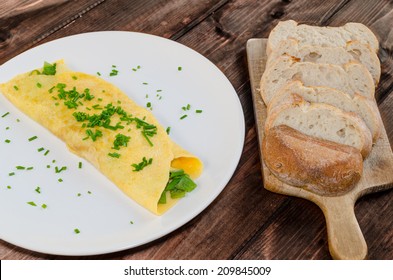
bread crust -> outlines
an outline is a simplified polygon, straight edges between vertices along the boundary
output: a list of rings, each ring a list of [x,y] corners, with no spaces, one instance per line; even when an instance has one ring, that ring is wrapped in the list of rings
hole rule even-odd
[[[324,140],[328,140],[342,145],[347,136],[339,136],[340,131],[335,132],[334,128],[330,126],[321,127],[314,121],[320,121],[314,118],[315,114],[324,113],[328,113],[330,117],[329,122],[334,121],[343,122],[343,125],[340,125],[341,128],[346,126],[351,127],[353,131],[355,131],[361,142],[356,146],[360,151],[363,157],[366,158],[372,149],[372,136],[370,131],[362,119],[357,114],[349,112],[345,112],[333,106],[327,104],[306,102],[301,96],[295,94],[294,102],[290,102],[282,105],[276,110],[272,110],[268,115],[265,124],[265,134],[272,128],[284,124],[296,129],[309,136],[317,136],[311,134],[313,133],[323,135],[318,137]],[[305,123],[301,125],[296,119],[295,124],[289,124],[293,121],[282,117],[289,113],[296,113],[300,120],[300,114],[304,114],[304,117],[312,123],[314,132],[307,128]],[[324,130],[325,127],[334,133],[329,133],[329,131]]]
[[[309,136],[285,125],[280,125],[272,128],[267,131],[263,139],[262,146],[262,153],[264,162],[268,168],[278,179],[287,184],[304,189],[319,195],[326,196],[337,196],[346,193],[352,189],[361,178],[363,170],[363,161],[362,156],[356,148]]]

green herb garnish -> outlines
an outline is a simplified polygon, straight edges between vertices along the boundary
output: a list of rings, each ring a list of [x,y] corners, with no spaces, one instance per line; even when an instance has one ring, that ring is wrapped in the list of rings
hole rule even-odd
[[[6,143],[10,143],[12,141],[8,139],[5,140]]]
[[[78,168],[81,169],[82,167],[82,162],[79,162],[78,164]]]
[[[40,194],[41,192],[40,188],[38,185],[35,190],[36,192]]]
[[[171,128],[172,127],[167,127],[166,130],[166,132],[169,136]]]
[[[55,173],[61,173],[63,171],[67,170],[67,167],[66,166],[60,167],[62,168],[58,168],[56,165],[55,169]]]
[[[178,68],[178,71],[182,71],[182,67],[180,65]]]
[[[42,72],[43,75],[55,75],[56,73],[56,63],[52,64],[48,63],[49,62],[44,62],[44,64]]]
[[[37,206],[35,202],[31,201],[26,203],[30,205],[33,206]]]
[[[34,137],[31,137],[27,140],[30,142],[38,138],[37,136],[32,136]]]
[[[7,112],[1,116],[3,118],[10,114],[11,113]]]
[[[74,231],[77,235],[78,234],[80,233],[80,230],[77,228],[75,228]]]
[[[134,167],[133,171],[137,172],[142,170],[147,166],[152,164],[153,159],[151,158],[147,160],[146,157],[143,157],[142,161],[140,163],[136,164],[133,164],[130,166]]]
[[[15,172],[12,172],[8,174],[10,176],[14,176],[15,174]]]
[[[13,87],[17,92],[19,89],[15,84]]]
[[[169,179],[168,183],[161,196],[158,203],[161,204],[165,204],[166,202],[166,197],[168,190],[172,199],[174,199],[184,197],[187,192],[190,192],[195,189],[197,185],[196,184],[183,170],[179,170],[171,172],[170,171]]]
[[[130,139],[130,137],[122,134],[118,134],[115,136],[115,140],[114,140],[112,149],[114,149],[119,150],[121,146],[122,147],[127,147],[127,145]]]
[[[39,88],[42,88],[42,84],[38,82],[37,82],[36,86]]]
[[[46,150],[42,147],[36,150],[39,152],[40,152],[44,150]]]
[[[202,113],[203,111],[199,109],[194,111],[197,113]]]
[[[181,115],[180,120],[181,120],[187,117],[187,114],[186,114],[182,116]]]
[[[47,207],[47,205],[46,204],[42,204],[41,207],[41,208],[46,209]]]
[[[27,168],[23,166],[16,166],[16,169],[20,170],[24,170]]]
[[[108,155],[115,158],[119,158],[121,155],[115,152],[113,153],[108,153]]]

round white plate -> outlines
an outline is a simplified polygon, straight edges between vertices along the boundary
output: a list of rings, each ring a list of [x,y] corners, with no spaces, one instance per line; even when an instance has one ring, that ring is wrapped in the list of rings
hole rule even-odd
[[[41,45],[23,53],[0,66],[0,83],[6,82],[16,75],[42,66],[44,61],[53,62],[62,58],[71,69],[96,75],[100,73],[102,78],[118,86],[142,107],[150,102],[152,111],[164,127],[170,127],[170,136],[179,144],[203,160],[205,167],[203,174],[197,181],[198,187],[162,216],[155,216],[124,195],[117,187],[87,162],[70,153],[61,141],[15,108],[9,101],[0,94],[0,238],[17,246],[44,253],[66,255],[87,255],[108,253],[135,247],[159,238],[182,226],[204,210],[219,194],[227,184],[236,168],[243,148],[245,127],[242,108],[235,90],[220,70],[206,58],[191,49],[173,41],[159,37],[140,33],[111,31],[80,34],[60,39]],[[67,166],[67,170],[55,173],[55,167]],[[16,166],[35,167],[31,170],[18,170]],[[118,71],[118,76],[109,76],[113,68]],[[39,136],[34,141],[27,141],[31,136]],[[191,105],[188,112],[181,108]],[[27,202],[33,202],[38,206],[32,206]],[[82,161],[82,169],[77,165]],[[75,228],[81,233],[74,233]],[[45,150],[38,152],[42,146]],[[44,210],[42,204],[48,205]],[[187,118],[179,119],[186,114]],[[195,112],[202,109],[202,113]],[[40,193],[36,191],[38,185]]]

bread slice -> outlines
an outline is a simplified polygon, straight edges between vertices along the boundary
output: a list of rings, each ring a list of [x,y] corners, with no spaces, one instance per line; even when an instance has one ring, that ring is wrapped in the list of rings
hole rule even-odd
[[[280,125],[286,125],[295,129],[307,135],[334,142],[345,145],[351,146],[358,149],[365,159],[371,150],[372,144],[372,137],[370,131],[362,119],[353,113],[345,112],[331,105],[320,103],[314,103],[306,102],[301,98],[294,103],[282,105],[279,110],[273,111],[267,116],[265,124],[265,134],[273,127]]]
[[[295,58],[286,55],[281,57],[263,73],[260,84],[260,90],[265,104],[268,105],[273,96],[291,81],[299,80],[306,86],[324,86],[336,89],[344,92],[353,97],[357,94],[374,99],[375,89],[374,84],[370,74],[363,64],[351,62],[346,64],[342,67],[337,65],[325,64],[318,64],[310,62],[300,62]]]
[[[262,144],[262,152],[264,162],[270,171],[279,179],[285,183],[296,187],[300,187],[322,196],[335,196],[340,195],[349,191],[354,187],[361,177],[363,169],[363,164],[362,157],[359,151],[353,147],[347,146],[305,135],[294,129],[284,125],[272,127],[265,135]]]
[[[285,55],[293,56],[301,62],[309,62],[340,65],[342,66],[349,62],[357,62],[363,64],[370,73],[374,81],[375,87],[379,82],[381,71],[380,62],[376,53],[371,50],[368,46],[357,41],[348,42],[344,47],[323,47],[319,45],[300,45],[296,39],[289,39],[280,42],[277,47],[270,54],[266,63],[266,69],[280,57],[280,56]]]
[[[379,46],[378,40],[372,31],[364,25],[359,23],[348,23],[340,27],[326,27],[312,26],[304,24],[299,24],[292,20],[279,22],[277,25],[271,32],[268,38],[267,47],[267,53],[268,55],[277,48],[280,42],[291,38],[298,40],[300,45],[319,45],[325,47],[345,47],[348,42],[353,41],[358,41],[369,46],[371,50],[377,53]]]
[[[286,86],[272,98],[267,109],[269,114],[274,111],[279,110],[282,105],[288,103],[293,103],[300,98],[308,102],[317,103],[323,103],[328,104],[347,112],[355,113],[361,117],[371,132],[373,141],[374,143],[381,135],[382,124],[380,120],[378,108],[375,101],[360,95],[355,94],[353,98],[344,92],[325,87],[306,87],[300,81],[295,81],[290,83]]]

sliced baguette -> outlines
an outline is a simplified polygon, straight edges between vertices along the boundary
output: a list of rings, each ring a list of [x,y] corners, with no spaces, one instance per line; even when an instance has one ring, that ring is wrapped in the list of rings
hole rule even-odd
[[[325,64],[318,64],[310,62],[300,62],[294,57],[283,55],[274,64],[263,73],[260,84],[260,90],[264,101],[267,106],[274,95],[278,92],[291,81],[299,80],[306,86],[324,86],[336,89],[344,92],[353,97],[356,93],[365,97],[374,99],[375,89],[371,75],[363,64],[351,62],[346,64],[342,67],[337,65]]]
[[[367,126],[372,134],[374,144],[381,134],[382,125],[379,116],[379,112],[375,101],[365,97],[355,94],[353,98],[344,92],[325,87],[306,87],[300,81],[295,81],[290,83],[286,86],[272,98],[267,109],[268,114],[274,111],[279,110],[282,105],[288,103],[293,103],[300,98],[301,98],[308,102],[317,103],[325,103],[336,107],[344,111],[355,113],[360,116]]]
[[[312,26],[304,24],[299,24],[292,20],[279,22],[277,25],[271,32],[268,38],[267,47],[267,53],[268,55],[277,48],[280,42],[289,39],[297,39],[300,45],[319,45],[325,47],[345,47],[348,42],[353,41],[359,41],[360,43],[368,45],[375,53],[377,53],[379,46],[378,40],[372,31],[364,25],[359,23],[348,23],[340,27],[326,27]]]
[[[361,177],[363,169],[363,164],[362,157],[359,151],[353,147],[347,146],[305,135],[296,130],[285,125],[281,125],[273,127],[267,131],[264,137],[262,145],[262,151],[264,162],[270,171],[279,179],[285,183],[296,187],[300,187],[317,194],[324,196],[335,196],[340,195],[349,191],[354,187]]]
[[[307,135],[334,142],[345,145],[351,146],[358,149],[364,158],[368,155],[372,147],[372,137],[370,131],[362,119],[354,113],[345,112],[331,105],[320,103],[310,103],[299,97],[294,103],[281,105],[279,110],[272,111],[266,118],[265,127],[265,134],[273,127],[280,125],[286,125],[295,129]]]
[[[287,55],[295,57],[301,62],[309,62],[329,64],[343,65],[349,62],[358,62],[364,65],[370,73],[373,78],[375,87],[379,82],[381,71],[380,62],[376,53],[371,50],[368,46],[357,41],[348,42],[344,47],[324,47],[317,45],[300,45],[296,39],[289,39],[280,42],[277,47],[270,54],[266,63],[266,69],[282,55]]]

